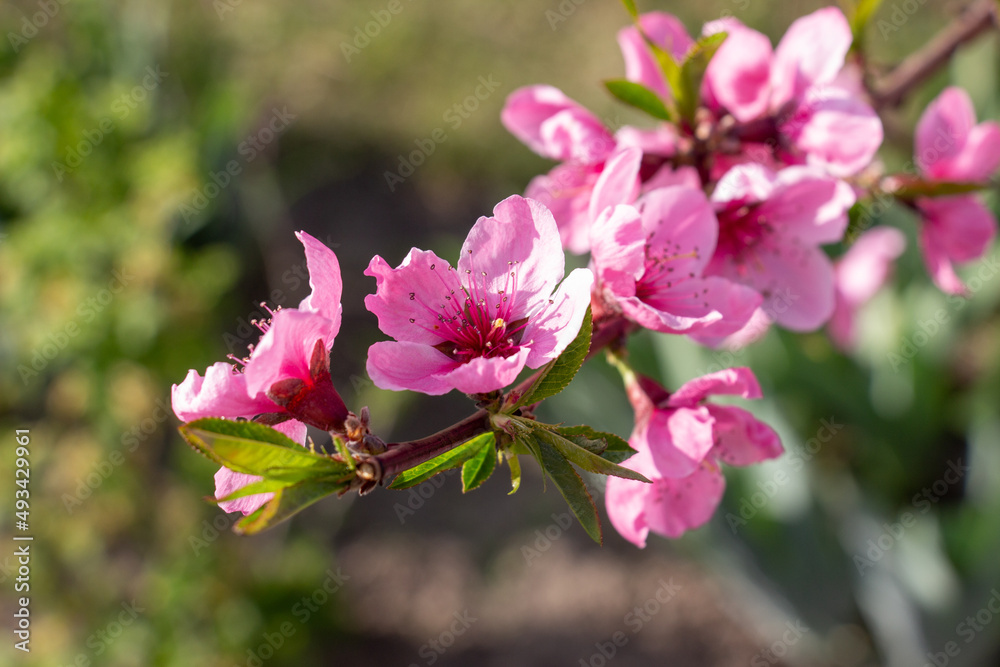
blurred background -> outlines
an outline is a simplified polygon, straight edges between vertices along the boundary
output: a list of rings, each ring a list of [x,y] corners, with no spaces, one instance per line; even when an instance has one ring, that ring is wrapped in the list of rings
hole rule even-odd
[[[253,342],[260,304],[294,306],[309,293],[295,230],[306,230],[336,250],[344,273],[344,324],[332,353],[335,381],[350,407],[371,406],[374,430],[389,441],[424,436],[466,415],[472,406],[460,395],[433,398],[379,391],[363,375],[366,347],[382,337],[362,302],[375,283],[361,273],[376,252],[394,266],[413,245],[453,258],[474,219],[550,166],[507,134],[498,120],[505,96],[522,84],[553,83],[613,125],[644,121],[611,101],[599,81],[623,75],[614,33],[628,20],[618,1],[318,0],[255,3],[238,0],[6,0],[0,7],[0,451],[0,574],[3,626],[10,628],[16,606],[13,508],[15,428],[31,435],[31,654],[16,652],[11,631],[0,641],[0,663],[47,666],[474,665],[498,666],[1000,665],[1000,601],[1000,295],[996,248],[966,273],[975,292],[968,302],[944,298],[923,274],[910,212],[891,208],[878,221],[903,228],[911,241],[892,282],[863,312],[859,347],[845,357],[822,334],[792,335],[776,331],[743,352],[711,352],[676,336],[640,335],[631,345],[635,363],[672,386],[720,367],[748,364],[762,381],[766,399],[742,404],[779,430],[789,453],[775,463],[727,472],[727,497],[711,524],[674,542],[653,536],[645,551],[630,546],[605,521],[605,545],[593,545],[534,467],[511,498],[503,473],[463,498],[458,479],[447,474],[415,489],[325,500],[258,538],[240,538],[228,531],[234,520],[201,499],[213,492],[213,465],[183,444],[168,404],[171,385]],[[883,159],[893,169],[910,159],[912,126],[924,105],[947,84],[968,88],[981,119],[1000,117],[1000,43],[995,31],[968,44],[895,115]],[[541,416],[629,434],[633,417],[614,373],[598,358]],[[964,3],[885,2],[867,38],[873,62],[886,68],[926,42]],[[729,13],[777,40],[794,18],[827,3],[810,1],[706,0],[697,4],[644,0],[639,8],[673,11],[696,33],[704,21]]]

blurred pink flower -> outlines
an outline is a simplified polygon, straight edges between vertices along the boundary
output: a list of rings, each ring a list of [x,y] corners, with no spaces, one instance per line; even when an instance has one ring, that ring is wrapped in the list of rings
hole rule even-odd
[[[828,324],[830,337],[840,348],[846,350],[854,346],[855,339],[854,322],[856,311],[873,297],[889,278],[893,261],[901,255],[905,247],[905,236],[899,230],[889,227],[878,227],[863,234],[835,264],[835,311]]]
[[[652,479],[651,484],[609,477],[606,495],[607,511],[612,524],[628,540],[643,548],[650,531],[669,537],[676,537],[707,522],[721,500],[725,484],[718,463],[743,466],[774,458],[784,452],[779,437],[770,427],[755,419],[749,412],[737,407],[704,404],[709,395],[738,395],[751,400],[763,396],[756,378],[748,368],[733,368],[707,375],[688,382],[671,395],[649,378],[638,377],[628,383],[628,395],[635,411],[636,423],[629,442],[638,453],[622,464]]]
[[[373,344],[369,351],[367,371],[373,382],[383,389],[417,391],[437,396],[453,389],[472,394],[489,392],[508,386],[525,366],[536,369],[559,355],[578,333],[590,300],[593,277],[589,269],[576,269],[563,281],[565,259],[556,224],[550,212],[540,203],[514,195],[496,205],[493,217],[480,217],[466,238],[456,269],[430,251],[412,249],[400,266],[393,270],[379,255],[373,258],[365,274],[377,278],[377,293],[366,297],[366,307],[378,317],[380,330],[396,340]]]
[[[719,182],[712,196],[719,223],[719,238],[714,255],[705,270],[705,274],[721,276],[752,287],[762,295],[764,311],[784,327],[798,331],[811,331],[821,326],[832,315],[834,304],[833,267],[819,245],[840,241],[848,222],[848,211],[855,201],[855,194],[849,185],[812,168],[799,166],[788,167],[776,173],[756,163],[734,166]]]
[[[975,112],[968,94],[960,88],[951,87],[944,90],[926,109],[918,122],[915,139],[915,161],[924,177],[929,181],[985,183],[1000,165],[1000,125],[994,122],[976,123]],[[918,238],[928,271],[937,286],[949,294],[967,294],[966,287],[954,272],[953,263],[966,262],[979,258],[985,253],[996,234],[996,220],[974,194],[916,199],[916,205],[925,219]]]
[[[647,193],[632,207],[642,152],[632,147],[610,159],[595,187],[591,202],[591,215],[596,221],[591,229],[592,263],[595,271],[599,296],[617,305],[632,320],[649,329],[669,333],[711,332],[718,336],[733,333],[745,324],[762,299],[754,290],[718,277],[702,278],[702,271],[714,252],[718,233],[718,224],[710,204],[701,190],[681,185],[660,187]]]
[[[229,419],[263,417],[263,421],[302,445],[306,441],[306,422],[329,431],[342,425],[348,411],[330,381],[327,352],[340,328],[342,286],[339,263],[334,252],[306,232],[297,232],[297,236],[304,246],[312,291],[296,308],[275,310],[270,321],[257,323],[263,335],[246,359],[238,360],[244,367],[242,373],[229,363],[219,362],[207,368],[204,378],[192,369],[181,384],[172,386],[172,406],[178,418],[186,422],[205,417],[219,417]],[[216,475],[216,497],[221,498],[259,478],[221,468]],[[226,512],[239,511],[249,514],[268,501],[274,494],[259,494],[219,504]]]

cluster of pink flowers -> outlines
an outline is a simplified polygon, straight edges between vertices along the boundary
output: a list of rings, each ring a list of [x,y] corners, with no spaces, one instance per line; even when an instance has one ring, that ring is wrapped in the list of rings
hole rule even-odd
[[[882,125],[847,57],[853,39],[847,20],[837,8],[825,8],[794,22],[775,49],[765,36],[730,18],[704,25],[702,36],[727,33],[700,80],[694,114],[646,128],[607,128],[596,116],[551,86],[531,86],[511,93],[501,116],[506,127],[534,151],[561,164],[530,182],[525,197],[511,195],[473,225],[456,264],[414,247],[396,269],[376,255],[365,272],[377,285],[364,302],[390,340],[371,345],[366,370],[377,387],[438,395],[457,390],[482,400],[511,385],[525,368],[537,369],[559,357],[576,338],[590,306],[595,328],[612,321],[667,334],[682,334],[705,346],[757,338],[771,323],[802,333],[828,325],[833,341],[846,350],[854,344],[854,314],[885,283],[905,245],[903,232],[886,227],[867,231],[835,262],[821,246],[843,242],[853,207],[877,188],[895,195],[920,215],[920,246],[934,283],[954,294],[965,290],[952,265],[982,256],[995,235],[996,221],[970,191],[987,181],[1000,163],[1000,126],[976,122],[967,94],[950,88],[930,105],[916,129],[916,175],[883,178],[874,157],[883,139]],[[714,514],[725,485],[719,463],[744,466],[780,456],[783,448],[776,433],[742,408],[705,403],[711,394],[761,398],[761,388],[749,368],[730,369],[692,380],[672,393],[621,363],[636,419],[630,443],[637,453],[624,464],[653,483],[609,476],[606,498],[610,521],[627,540],[644,547],[649,531],[674,538],[705,523]],[[336,255],[308,234],[298,233],[307,257],[312,293],[295,308],[278,310],[261,327],[262,339],[237,366],[219,362],[200,375],[193,370],[173,391],[174,411],[185,422],[207,416],[262,421],[305,445],[307,424],[340,435],[358,422],[332,386],[328,354],[341,323],[341,275]],[[650,42],[681,64],[702,48],[674,16],[654,11],[618,33],[627,79],[659,97],[665,110],[675,109],[672,89]],[[216,476],[217,499],[256,479],[222,468]],[[250,514],[269,499],[266,494],[222,503],[225,510]],[[590,255],[590,268],[565,272],[565,251]]]

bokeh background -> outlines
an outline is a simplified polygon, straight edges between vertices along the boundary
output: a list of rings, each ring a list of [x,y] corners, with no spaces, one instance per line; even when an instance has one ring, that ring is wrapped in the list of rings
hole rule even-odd
[[[498,120],[505,96],[519,86],[543,82],[558,86],[614,125],[644,121],[610,100],[599,81],[623,74],[614,34],[628,20],[618,1],[312,0],[254,3],[237,0],[6,0],[0,7],[0,482],[0,575],[3,627],[11,627],[14,602],[14,429],[31,432],[31,654],[21,654],[6,630],[0,648],[2,664],[219,667],[266,665],[678,665],[990,665],[1000,657],[1000,606],[1000,288],[994,247],[968,302],[945,299],[922,273],[911,213],[894,208],[876,217],[906,231],[911,242],[892,283],[863,313],[861,343],[849,356],[836,351],[822,332],[796,336],[773,330],[760,344],[734,354],[701,349],[680,338],[644,335],[632,341],[634,361],[672,386],[720,366],[748,365],[759,375],[767,398],[744,406],[779,429],[790,454],[771,464],[727,472],[726,501],[710,525],[673,542],[656,537],[640,552],[606,527],[604,547],[591,543],[534,467],[511,498],[502,473],[466,497],[448,474],[415,490],[325,500],[266,534],[245,539],[228,532],[233,520],[201,499],[212,492],[213,466],[182,443],[169,407],[170,385],[255,341],[249,322],[267,304],[293,306],[309,292],[295,230],[304,229],[336,249],[345,275],[344,326],[332,352],[335,381],[351,407],[371,406],[375,431],[394,441],[428,434],[467,414],[471,406],[462,396],[431,398],[379,391],[363,376],[366,347],[382,337],[362,302],[375,283],[361,273],[376,252],[395,265],[412,245],[454,257],[471,223],[548,166],[506,133]],[[1000,42],[995,31],[968,44],[891,118],[884,162],[898,169],[910,156],[912,127],[922,107],[948,83],[967,87],[982,119],[1000,117]],[[543,411],[549,419],[630,433],[631,414],[614,373],[597,359]],[[875,16],[899,29],[869,32],[872,62],[886,68],[928,40],[964,2],[886,2]],[[696,33],[702,22],[730,13],[777,40],[793,19],[826,3],[810,1],[716,0],[686,3],[646,0],[640,8],[674,11]],[[411,175],[399,169],[421,145],[425,154]]]

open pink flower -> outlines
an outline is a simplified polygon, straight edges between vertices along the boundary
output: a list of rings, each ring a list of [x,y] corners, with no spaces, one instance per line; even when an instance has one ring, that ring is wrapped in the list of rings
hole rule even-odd
[[[718,233],[718,224],[711,206],[700,189],[681,185],[660,187],[647,193],[633,206],[641,156],[639,149],[629,148],[610,159],[595,187],[591,203],[591,217],[597,219],[591,230],[592,259],[599,296],[616,304],[631,319],[647,328],[668,333],[713,332],[716,336],[733,333],[745,324],[762,299],[754,290],[720,277],[702,277],[703,270],[714,252]]]
[[[1000,125],[994,122],[977,123],[973,106],[966,92],[959,88],[951,87],[944,90],[926,109],[917,125],[915,141],[916,163],[925,178],[932,181],[985,183],[1000,165]],[[954,271],[953,263],[967,262],[981,257],[986,251],[996,234],[996,220],[974,195],[962,195],[918,199],[915,203],[925,219],[918,239],[928,271],[939,288],[950,294],[964,294],[968,291]]]
[[[712,196],[719,222],[719,238],[714,255],[705,271],[709,275],[718,275],[754,288],[763,296],[763,310],[785,328],[808,332],[819,327],[832,315],[834,304],[833,267],[818,245],[840,241],[848,222],[847,212],[856,199],[850,185],[808,167],[788,167],[776,173],[760,165],[747,164],[734,167],[720,180]]]
[[[905,247],[905,236],[897,228],[879,227],[864,233],[835,264],[835,309],[828,326],[831,339],[842,349],[850,349],[855,343],[854,321],[856,311],[876,294],[889,277],[893,261],[901,255]]]
[[[784,451],[775,431],[739,407],[704,404],[709,395],[736,395],[752,399],[762,397],[760,386],[749,368],[734,368],[707,375],[688,382],[671,395],[650,379],[641,377],[629,382],[628,393],[636,413],[636,425],[629,442],[638,453],[622,464],[650,478],[651,485],[609,477],[606,498],[609,519],[622,536],[642,548],[650,531],[669,537],[676,537],[707,522],[720,502],[725,482],[717,463],[744,466],[777,457]]]
[[[614,149],[616,140],[597,117],[554,87],[543,85],[536,85],[517,89],[509,96],[501,113],[501,121],[510,132],[538,154],[562,163],[547,174],[534,178],[526,190],[526,196],[542,203],[551,211],[556,221],[564,247],[577,254],[587,252],[589,221],[586,213],[590,190],[601,172],[604,162]]]
[[[577,335],[589,303],[593,276],[588,269],[576,269],[563,281],[565,260],[554,218],[541,203],[514,195],[496,205],[493,217],[480,217],[468,235],[455,268],[432,252],[412,249],[400,266],[393,270],[379,255],[373,258],[365,274],[377,278],[377,293],[366,297],[366,307],[378,317],[380,329],[396,341],[375,343],[369,350],[368,373],[374,383],[383,389],[417,391],[437,396],[454,389],[470,394],[490,392],[508,386],[525,366],[536,368],[557,357]]]
[[[340,327],[342,285],[339,264],[335,254],[318,240],[303,231],[296,234],[304,246],[312,291],[296,308],[275,310],[270,321],[258,323],[263,335],[246,359],[238,360],[244,367],[241,373],[231,364],[219,362],[207,368],[204,378],[192,369],[183,382],[172,387],[172,406],[177,417],[186,422],[205,417],[260,419],[300,443],[305,443],[307,423],[329,431],[341,427],[348,411],[330,381],[328,351]],[[221,498],[259,478],[222,468],[216,475],[216,497]],[[225,511],[239,511],[248,515],[269,500],[272,494],[260,494],[220,504]]]
[[[873,109],[837,79],[852,41],[849,24],[838,8],[828,7],[794,21],[775,50],[766,36],[729,17],[705,24],[704,35],[726,32],[728,36],[709,63],[700,93],[704,104],[719,116],[728,113],[745,126],[738,134],[749,149],[765,145],[787,164],[809,163],[838,176],[855,174],[870,163],[883,138],[882,124]],[[664,75],[636,29],[630,26],[618,35],[629,79],[645,85],[667,99],[669,95]],[[676,17],[656,12],[643,15],[640,21],[649,37],[681,62],[693,43]],[[761,161],[747,154],[746,159]]]

